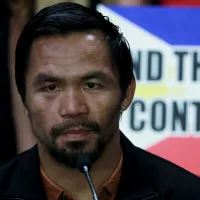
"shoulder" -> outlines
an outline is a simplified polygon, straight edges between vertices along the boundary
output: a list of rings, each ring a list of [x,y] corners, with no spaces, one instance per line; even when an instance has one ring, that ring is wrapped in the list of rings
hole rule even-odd
[[[17,173],[18,175],[19,169],[20,168],[21,170],[21,166],[22,166],[26,167],[30,162],[31,158],[36,151],[37,151],[37,147],[36,146],[12,158],[6,162],[2,163],[0,166],[0,190],[8,184]]]
[[[175,165],[175,164],[155,155],[148,152],[137,147],[135,147],[135,153],[137,154],[138,158],[138,164],[141,170],[145,171],[145,175],[148,179],[149,182],[156,188],[164,193],[170,191],[174,196],[178,196],[183,195],[184,199],[187,195],[198,195],[199,200],[200,198],[200,178],[179,166]],[[191,196],[190,197],[192,200]]]
[[[6,172],[11,170],[12,172],[15,167],[16,169],[16,165],[28,154],[30,150],[26,150],[28,151],[23,152],[18,155],[14,157],[13,157],[7,161],[3,163],[0,164],[0,176],[4,174]]]
[[[138,162],[140,163],[141,167],[148,168],[152,174],[157,175],[155,174],[162,176],[160,177],[170,178],[170,179],[174,177],[181,177],[185,178],[194,179],[194,181],[200,181],[200,178],[181,167],[169,161],[151,153],[138,147],[134,147],[135,155],[138,156]]]
[[[128,179],[132,178],[136,185],[135,186],[139,184],[142,188],[144,184],[145,185],[149,185],[154,190],[159,193],[167,199],[175,200],[180,199],[184,200],[187,199],[200,199],[200,178],[197,176],[191,173],[179,166],[173,163],[151,153],[147,151],[133,145],[126,137],[122,136],[121,141],[122,148],[124,155],[124,176]]]

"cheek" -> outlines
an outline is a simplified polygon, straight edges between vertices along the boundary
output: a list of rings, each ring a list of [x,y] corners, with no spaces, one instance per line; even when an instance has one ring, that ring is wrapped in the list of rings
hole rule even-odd
[[[117,91],[115,92],[109,93],[102,95],[97,96],[93,101],[90,100],[92,107],[91,109],[92,115],[96,115],[97,119],[98,117],[100,122],[109,123],[112,121],[115,121],[119,119],[120,108],[121,104],[121,96],[119,91]]]
[[[121,105],[120,97],[119,95],[119,99],[117,95],[115,95],[114,98],[110,97],[110,96],[107,98],[103,98],[99,99],[99,100],[95,107],[97,109],[92,113],[94,114],[91,114],[93,118],[91,119],[97,119],[96,121],[98,122],[101,127],[102,132],[101,139],[101,140],[104,145],[108,143],[111,138],[118,132],[119,128],[120,109]]]
[[[56,111],[56,101],[51,100],[53,99],[48,98],[43,94],[37,93],[39,94],[36,94],[30,98],[29,98],[27,102],[28,104],[29,109],[36,115],[41,115],[46,116],[47,114],[47,116],[52,113],[55,113]]]
[[[45,112],[41,109],[36,109],[38,108],[34,109],[33,107],[31,108],[29,108],[29,113],[30,119],[33,129],[36,134],[44,134],[48,129],[48,123],[49,123]]]
[[[30,118],[34,131],[37,132],[45,131],[46,132],[50,130],[53,124],[53,121],[55,121],[56,111],[56,105],[53,105],[53,103],[49,101],[43,100],[45,99],[38,96],[34,96],[36,97],[32,97],[28,102],[27,100],[27,105]]]

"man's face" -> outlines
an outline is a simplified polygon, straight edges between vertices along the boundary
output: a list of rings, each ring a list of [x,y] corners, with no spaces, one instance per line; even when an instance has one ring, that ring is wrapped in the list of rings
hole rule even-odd
[[[119,75],[116,66],[113,65],[107,44],[102,33],[97,31],[74,33],[67,36],[59,36],[43,37],[35,41],[32,46],[28,69],[26,75],[26,103],[32,126],[35,134],[39,141],[57,161],[62,163],[71,167],[75,167],[75,159],[78,154],[88,154],[93,161],[95,161],[112,138],[114,134],[119,134],[119,123],[120,109],[122,98],[119,82]]]

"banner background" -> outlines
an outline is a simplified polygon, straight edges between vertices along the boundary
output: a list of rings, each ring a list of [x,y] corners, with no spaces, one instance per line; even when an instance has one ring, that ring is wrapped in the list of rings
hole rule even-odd
[[[120,124],[120,128],[129,139],[136,145],[153,153],[169,160],[181,166],[195,174],[200,175],[200,99],[199,87],[200,75],[200,21],[199,23],[200,12],[200,8],[187,8],[133,7],[107,6],[99,5],[97,9],[105,15],[110,17],[111,21],[118,25],[130,44],[135,66],[135,74],[137,81],[136,93],[134,100],[128,110],[124,113]]]

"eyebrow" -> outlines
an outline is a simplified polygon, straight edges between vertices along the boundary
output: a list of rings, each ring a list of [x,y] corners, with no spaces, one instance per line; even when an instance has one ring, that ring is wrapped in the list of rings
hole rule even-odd
[[[108,83],[113,83],[114,81],[113,79],[104,73],[100,71],[96,71],[98,72],[91,72],[84,75],[83,76],[81,79],[84,81],[86,81],[90,79],[99,79],[104,81]],[[61,79],[55,76],[43,73],[40,73],[33,79],[32,84],[33,85],[38,85],[45,82],[57,82]]]
[[[55,82],[59,80],[60,79],[56,77],[48,74],[40,73],[33,79],[32,85],[37,85],[44,82]]]
[[[98,72],[91,72],[85,75],[84,75],[82,79],[84,80],[95,79],[100,79],[109,83],[113,83],[114,82],[113,78],[110,77],[106,74],[100,71],[96,71]]]

